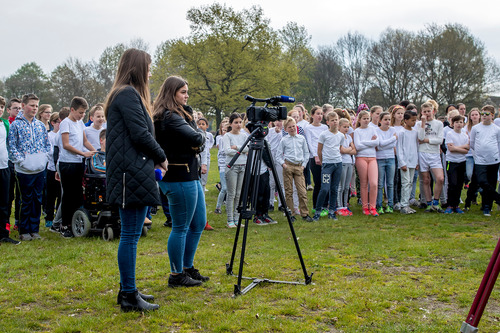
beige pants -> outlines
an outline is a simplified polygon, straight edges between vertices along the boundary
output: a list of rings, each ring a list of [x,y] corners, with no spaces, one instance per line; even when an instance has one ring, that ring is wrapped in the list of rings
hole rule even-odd
[[[302,218],[303,217],[307,216],[309,213],[307,205],[307,193],[305,185],[305,181],[302,166],[300,165],[285,161],[286,167],[283,168],[283,179],[285,191],[286,201],[288,208],[293,212],[294,203],[293,202],[293,185],[294,181],[297,189],[298,195],[299,207]]]

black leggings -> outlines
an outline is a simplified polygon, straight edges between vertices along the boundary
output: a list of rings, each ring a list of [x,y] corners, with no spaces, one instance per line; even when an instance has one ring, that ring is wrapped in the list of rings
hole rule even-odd
[[[63,194],[62,195],[61,205],[62,215],[62,226],[70,226],[74,212],[83,204],[83,190],[82,185],[84,166],[82,163],[75,163],[59,162],[59,170],[61,181]]]

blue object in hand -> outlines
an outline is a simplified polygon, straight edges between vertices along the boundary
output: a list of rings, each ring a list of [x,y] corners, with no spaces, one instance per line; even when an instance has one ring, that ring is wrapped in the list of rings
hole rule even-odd
[[[160,169],[155,169],[155,177],[156,181],[161,181],[163,177],[162,178],[162,173]]]

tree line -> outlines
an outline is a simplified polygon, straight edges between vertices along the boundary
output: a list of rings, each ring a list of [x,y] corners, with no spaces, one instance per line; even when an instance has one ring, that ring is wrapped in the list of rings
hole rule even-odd
[[[387,28],[377,40],[371,40],[359,32],[350,32],[328,45],[322,45],[316,49],[311,46],[311,37],[303,26],[291,21],[280,29],[272,29],[261,7],[255,6],[239,11],[225,5],[216,3],[190,9],[186,15],[191,31],[188,36],[164,41],[152,53],[147,43],[140,39],[107,47],[98,59],[85,62],[77,58],[69,58],[50,73],[45,73],[35,62],[27,63],[0,83],[0,95],[8,98],[34,91],[40,98],[42,103],[52,104],[56,110],[67,105],[73,96],[84,96],[92,105],[103,101],[111,87],[120,55],[131,46],[150,52],[153,57],[151,85],[152,98],[168,75],[180,75],[188,80],[190,89],[190,104],[220,123],[222,117],[234,111],[244,112],[249,103],[242,98],[246,93],[258,97],[268,97],[281,94],[293,96],[307,106],[328,103],[338,107],[355,109],[361,103],[386,107],[407,99],[416,103],[432,98],[442,105],[461,102],[470,105],[480,106],[488,94],[499,90],[500,70],[498,64],[489,56],[483,43],[461,24],[429,25],[419,32]]]

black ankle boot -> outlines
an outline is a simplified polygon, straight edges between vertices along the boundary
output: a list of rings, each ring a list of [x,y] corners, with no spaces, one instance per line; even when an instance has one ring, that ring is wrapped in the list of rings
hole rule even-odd
[[[149,295],[143,294],[142,293],[138,291],[139,296],[144,300],[147,301],[154,301],[154,297],[153,295]],[[120,287],[119,292],[117,296],[117,304],[121,304],[122,296],[122,286],[120,282]]]
[[[139,295],[137,290],[131,293],[125,292],[121,292],[121,310],[125,312],[134,311],[143,312],[155,310],[159,309],[159,305],[149,303],[142,299]]]
[[[190,277],[195,280],[198,280],[204,282],[208,281],[210,278],[206,276],[204,276],[200,274],[198,269],[196,269],[193,267],[189,268],[184,270],[185,273]]]
[[[188,276],[184,270],[183,273],[176,275],[170,275],[168,281],[168,286],[171,287],[191,287],[198,286],[202,284],[202,281],[193,279],[189,275]]]

